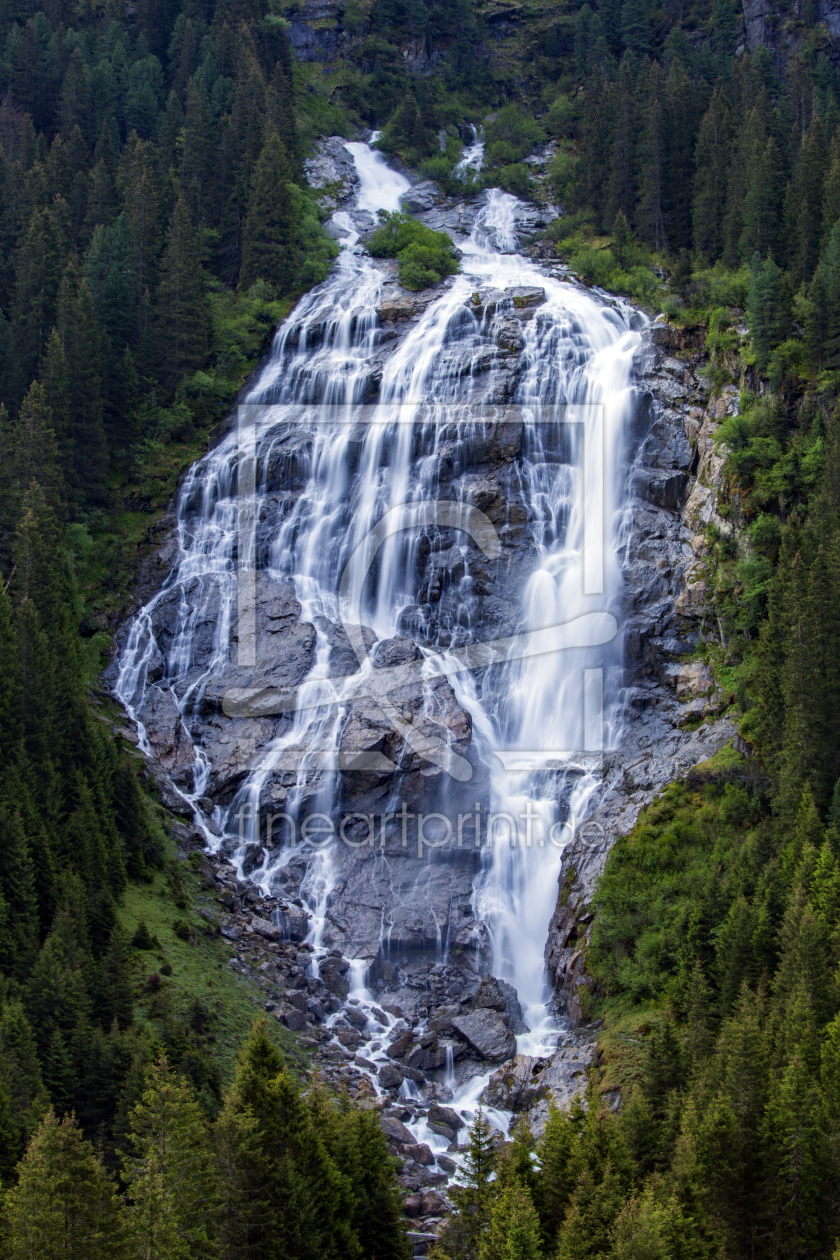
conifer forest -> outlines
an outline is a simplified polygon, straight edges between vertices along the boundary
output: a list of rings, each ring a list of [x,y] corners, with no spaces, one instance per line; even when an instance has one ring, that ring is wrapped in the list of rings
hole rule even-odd
[[[832,0],[279,0],[0,0],[0,1256],[20,1260],[832,1260],[840,1259],[840,2]],[[593,490],[591,431],[544,418],[579,403],[600,410],[602,479]],[[582,521],[595,499],[604,541],[600,587],[574,577],[592,539]],[[243,418],[255,412],[253,458],[242,447]],[[559,622],[583,637],[545,648]],[[308,842],[316,818],[332,843]]]

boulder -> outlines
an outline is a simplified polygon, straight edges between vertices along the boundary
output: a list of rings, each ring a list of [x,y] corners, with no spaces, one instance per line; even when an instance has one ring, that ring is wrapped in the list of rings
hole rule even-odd
[[[391,1116],[381,1116],[381,1127],[388,1140],[398,1146],[404,1144],[412,1144],[416,1141],[409,1129],[398,1118]]]
[[[412,1142],[400,1145],[399,1150],[401,1155],[407,1159],[412,1159],[419,1164],[427,1167],[434,1164],[435,1158],[430,1148],[427,1144],[417,1144]]]
[[[306,1025],[305,1013],[293,1008],[282,1013],[281,1020],[288,1029],[292,1031],[301,1031]]]
[[[495,1010],[484,1008],[455,1018],[452,1022],[454,1031],[466,1041],[480,1057],[492,1062],[500,1062],[510,1058],[516,1053],[516,1039],[501,1015]]]
[[[419,183],[402,195],[400,202],[403,210],[411,214],[418,214],[432,209],[441,198],[441,191],[439,187],[434,181],[426,180]]]
[[[411,1030],[406,1030],[399,1035],[391,1044],[388,1048],[387,1052],[389,1057],[393,1059],[401,1059],[412,1047],[414,1038]]]
[[[427,1121],[431,1127],[434,1124],[442,1124],[457,1133],[465,1124],[464,1120],[452,1108],[435,1104],[428,1110]]]
[[[548,1060],[520,1054],[497,1070],[490,1078],[481,1096],[481,1101],[486,1105],[502,1110],[518,1112],[527,1110],[547,1094],[547,1085],[545,1076]]]
[[[382,1066],[379,1070],[378,1076],[380,1083],[384,1089],[398,1089],[402,1086],[404,1079],[404,1075],[402,1071],[393,1064],[388,1063]]]
[[[445,1201],[438,1191],[432,1189],[423,1193],[421,1215],[425,1217],[437,1215],[444,1211],[446,1207]]]

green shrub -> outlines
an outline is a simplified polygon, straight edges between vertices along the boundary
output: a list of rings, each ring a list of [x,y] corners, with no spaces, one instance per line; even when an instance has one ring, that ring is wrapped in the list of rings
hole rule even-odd
[[[544,138],[543,130],[534,118],[520,109],[516,104],[511,103],[500,109],[492,120],[485,125],[486,152],[487,165],[506,165],[519,162],[530,153]]]
[[[559,96],[551,104],[543,121],[546,131],[553,136],[561,136],[569,134],[574,131],[574,125],[577,114],[577,108],[568,95],[564,93]]]
[[[499,183],[504,190],[519,197],[526,197],[530,189],[530,174],[527,166],[521,163],[515,163],[502,167],[498,175]]]
[[[443,232],[436,232],[406,214],[395,212],[386,218],[381,227],[375,232],[368,245],[369,252],[375,257],[395,257],[399,261],[399,281],[407,288],[414,290],[422,289],[457,271],[458,267],[450,236]]]
[[[549,167],[549,178],[555,194],[561,202],[571,200],[573,195],[577,180],[578,156],[561,147],[555,155]]]
[[[609,250],[599,250],[589,245],[584,245],[577,248],[570,258],[570,264],[571,268],[590,282],[606,288],[610,278],[616,267],[614,256]]]

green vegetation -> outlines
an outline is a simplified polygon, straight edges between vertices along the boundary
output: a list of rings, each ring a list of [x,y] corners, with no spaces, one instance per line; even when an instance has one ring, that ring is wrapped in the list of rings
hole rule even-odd
[[[117,1180],[70,1114],[59,1120],[51,1108],[35,1130],[21,1164],[18,1181],[5,1198],[0,1221],[8,1260],[61,1255],[76,1259],[91,1254],[111,1260],[126,1257],[227,1257],[244,1260],[257,1254],[270,1260],[363,1257],[404,1260],[410,1255],[402,1229],[394,1169],[376,1113],[338,1106],[316,1091],[302,1098],[262,1020],[255,1024],[238,1057],[236,1072],[217,1120],[210,1122],[189,1082],[160,1057],[138,1080],[136,1100],[126,1113]]]
[[[399,280],[407,289],[418,290],[426,287],[457,271],[457,260],[453,250],[451,238],[444,232],[436,232],[405,214],[394,212],[387,217],[368,242],[369,252],[375,257],[397,258],[399,265]]]

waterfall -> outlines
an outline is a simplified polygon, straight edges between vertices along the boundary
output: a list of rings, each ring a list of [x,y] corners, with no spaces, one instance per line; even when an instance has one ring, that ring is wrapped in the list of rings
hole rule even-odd
[[[343,246],[330,278],[304,297],[277,334],[270,359],[247,398],[246,417],[188,473],[177,503],[179,563],[130,628],[122,653],[116,690],[148,746],[146,723],[163,693],[173,698],[194,759],[180,780],[212,847],[224,842],[267,894],[304,847],[260,830],[266,803],[281,802],[283,819],[334,815],[342,803],[348,759],[341,745],[362,696],[372,696],[399,735],[399,761],[386,817],[398,817],[399,772],[415,758],[433,769],[439,824],[446,833],[448,805],[475,810],[481,860],[472,888],[472,912],[489,934],[494,973],[516,987],[530,1032],[519,1036],[519,1049],[536,1051],[551,1039],[542,951],[555,900],[563,844],[598,788],[601,753],[620,740],[622,719],[621,552],[628,522],[628,428],[633,409],[633,360],[643,319],[632,309],[552,274],[516,252],[519,201],[491,189],[459,243],[462,270],[440,290],[417,299],[419,314],[389,351],[378,312],[393,290],[394,266],[373,261],[359,242],[377,210],[395,210],[410,183],[366,144],[348,144],[359,176],[356,203],[334,215],[331,227]],[[272,672],[293,665],[265,655],[242,600],[246,588],[273,625],[311,626],[293,642],[308,666],[274,707],[261,697],[285,693]],[[300,895],[308,907],[316,971],[337,881],[336,845],[308,849]],[[491,522],[493,486],[469,482],[469,452],[499,442],[511,423],[522,457],[497,460],[509,503]],[[519,548],[504,573],[515,600],[492,629],[479,595],[487,565],[503,566],[509,539]],[[452,577],[444,599],[421,598],[418,575],[429,556],[446,555]],[[410,666],[420,681],[422,707],[409,711],[386,693],[390,678],[403,684]],[[231,790],[209,803],[206,795],[222,756],[239,759]],[[377,748],[349,760],[381,783],[392,754]],[[353,1000],[369,1000],[364,978],[376,944],[353,961]],[[439,957],[450,947],[450,927],[433,907]],[[387,954],[394,914],[383,901],[379,945]],[[370,662],[374,638],[404,655]],[[456,704],[470,717],[469,739],[453,730]],[[349,672],[331,673],[337,642],[350,660]],[[367,869],[389,877],[384,846]],[[479,165],[482,151],[478,136],[464,163]],[[515,329],[516,302],[535,305]],[[234,734],[219,737],[222,706]],[[416,662],[402,645],[408,636],[420,647]],[[242,709],[228,710],[231,695],[247,697]],[[514,379],[507,367],[514,352],[520,365]]]

